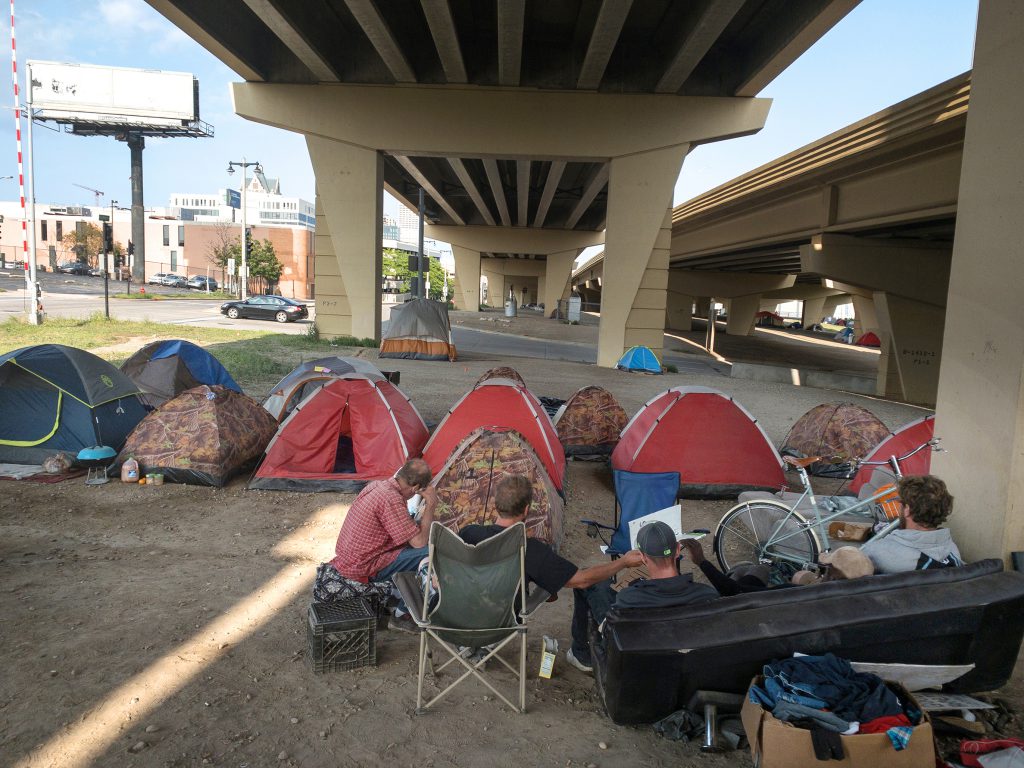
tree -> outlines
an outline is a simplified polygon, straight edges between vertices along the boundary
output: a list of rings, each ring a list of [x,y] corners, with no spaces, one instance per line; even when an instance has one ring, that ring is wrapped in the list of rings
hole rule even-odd
[[[273,245],[267,238],[261,241],[250,241],[247,257],[247,266],[250,277],[260,279],[267,284],[277,283],[283,271],[283,266],[276,256],[276,252]]]
[[[103,248],[103,239],[101,230],[93,224],[86,222],[81,222],[74,229],[63,236],[62,241],[63,246],[69,251],[76,254],[76,260],[98,267],[96,258],[97,254],[101,253]]]
[[[410,257],[414,255],[406,251],[388,248],[383,250],[382,269],[383,276],[401,281],[401,290],[406,291],[410,289],[409,278],[415,274],[415,270],[410,270],[408,265]],[[429,279],[430,285],[429,298],[436,300],[441,300],[445,275],[443,268],[438,259],[432,257],[429,261]]]
[[[237,229],[224,223],[214,225],[214,237],[208,248],[207,252],[211,261],[226,270],[229,258],[235,258],[236,272],[241,259],[241,248]]]

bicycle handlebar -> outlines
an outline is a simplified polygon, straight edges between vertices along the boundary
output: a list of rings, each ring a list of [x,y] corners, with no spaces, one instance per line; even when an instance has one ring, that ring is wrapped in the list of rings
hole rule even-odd
[[[894,460],[898,463],[902,462],[928,447],[935,452],[944,450],[937,446],[941,438],[933,438],[904,455],[898,457],[894,456],[882,461],[868,461],[861,459],[856,460],[857,465],[870,466],[890,466],[890,461]]]

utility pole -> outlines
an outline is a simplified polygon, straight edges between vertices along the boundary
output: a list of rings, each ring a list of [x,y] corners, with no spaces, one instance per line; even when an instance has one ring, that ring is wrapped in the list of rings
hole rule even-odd
[[[420,186],[418,201],[418,212],[419,218],[418,222],[419,240],[418,246],[419,250],[418,267],[417,294],[420,299],[426,296],[424,277],[424,230],[425,204],[424,189]]]

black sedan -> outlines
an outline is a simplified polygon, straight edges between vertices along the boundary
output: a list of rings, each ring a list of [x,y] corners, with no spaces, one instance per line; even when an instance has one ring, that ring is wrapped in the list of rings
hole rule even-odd
[[[281,323],[308,318],[308,310],[306,305],[289,298],[273,295],[252,296],[244,301],[234,301],[221,304],[220,312],[230,318],[248,318],[274,320]]]

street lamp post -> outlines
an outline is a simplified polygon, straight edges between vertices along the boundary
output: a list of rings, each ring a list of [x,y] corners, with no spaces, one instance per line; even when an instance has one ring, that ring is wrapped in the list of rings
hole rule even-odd
[[[241,167],[243,175],[241,191],[242,225],[241,266],[240,297],[243,302],[247,297],[247,262],[248,250],[246,217],[247,213],[246,206],[246,192],[247,182],[246,171],[248,167],[253,166],[256,173],[261,173],[262,169],[259,162],[247,162],[244,156],[241,162],[229,161],[227,171],[229,175],[234,173],[235,166]]]

